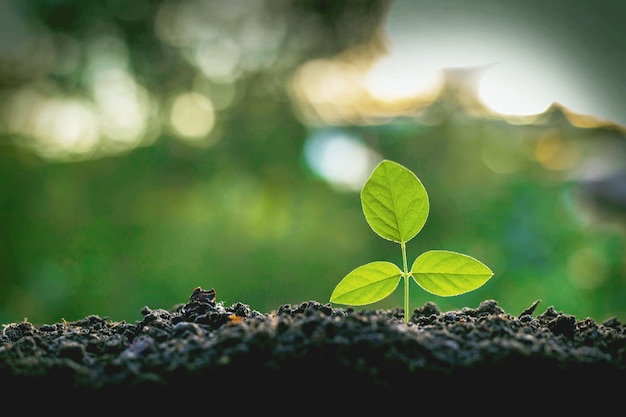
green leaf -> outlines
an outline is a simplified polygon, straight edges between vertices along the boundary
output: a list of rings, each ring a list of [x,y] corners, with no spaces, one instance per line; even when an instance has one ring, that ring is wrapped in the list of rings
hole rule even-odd
[[[398,285],[402,274],[401,270],[393,263],[382,261],[376,261],[358,267],[346,275],[335,288],[331,295],[330,302],[349,305],[363,305],[372,303],[384,299],[394,291]]]
[[[379,235],[385,239],[400,243],[409,241],[421,230],[425,223],[429,212],[429,202],[427,193],[422,183],[414,173],[398,163],[384,159],[374,170],[364,185],[361,194],[362,208],[367,221],[371,228]]]
[[[411,267],[411,273],[416,283],[425,290],[438,296],[452,296],[462,294],[477,289],[493,276],[493,272],[484,264],[470,256],[450,251],[434,250],[423,253],[417,258]]]

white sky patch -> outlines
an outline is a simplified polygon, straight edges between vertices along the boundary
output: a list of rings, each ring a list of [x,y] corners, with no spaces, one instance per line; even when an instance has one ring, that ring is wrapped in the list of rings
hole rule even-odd
[[[492,111],[507,115],[529,115],[541,113],[556,102],[576,112],[591,114],[588,101],[579,91],[574,75],[568,68],[576,68],[577,58],[567,54],[562,46],[552,41],[548,31],[513,14],[515,19],[499,14],[504,12],[485,4],[459,3],[458,7],[430,1],[414,2],[397,0],[391,8],[386,29],[390,53],[373,66],[366,78],[365,88],[374,96],[384,101],[424,94],[430,94],[438,88],[442,71],[448,68],[479,67],[485,66],[486,70],[479,86],[479,100]]]
[[[493,111],[502,114],[523,116],[543,113],[555,102],[560,101],[557,93],[551,89],[554,85],[553,80],[542,79],[536,76],[534,72],[526,69],[521,65],[496,64],[485,73],[479,87],[479,99]]]

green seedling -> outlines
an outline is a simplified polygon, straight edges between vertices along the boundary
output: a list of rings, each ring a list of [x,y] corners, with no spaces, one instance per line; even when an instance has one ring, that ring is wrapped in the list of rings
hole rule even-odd
[[[409,276],[426,292],[445,297],[459,295],[479,288],[493,276],[493,272],[484,264],[471,256],[446,250],[431,250],[420,255],[413,263],[409,271],[407,262],[406,243],[419,233],[426,222],[429,212],[429,201],[427,192],[419,178],[407,168],[393,161],[384,160],[376,166],[360,193],[363,212],[370,227],[381,237],[400,244],[402,254],[403,270],[393,263],[384,261],[375,261],[358,267],[346,275],[335,288],[330,299],[331,303],[356,306],[370,304],[384,299],[396,289],[401,279],[404,279],[404,320],[408,323],[409,299]]]

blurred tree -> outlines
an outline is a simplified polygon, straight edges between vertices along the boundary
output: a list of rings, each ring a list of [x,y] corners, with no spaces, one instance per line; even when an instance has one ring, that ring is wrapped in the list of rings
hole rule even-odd
[[[90,310],[125,318],[136,312],[138,300],[131,296],[133,287],[156,293],[170,302],[180,299],[190,285],[212,285],[211,274],[222,275],[237,265],[255,275],[242,261],[258,266],[268,262],[265,278],[277,274],[272,257],[258,258],[263,251],[286,251],[279,258],[289,257],[284,234],[276,243],[246,243],[251,234],[271,234],[272,228],[308,228],[309,217],[300,225],[283,225],[273,214],[292,208],[296,212],[283,214],[283,224],[304,209],[313,195],[327,191],[302,190],[301,150],[307,131],[295,117],[287,93],[291,73],[305,60],[332,56],[356,44],[371,44],[374,50],[380,50],[380,29],[389,1],[297,1],[271,0],[258,2],[184,1],[108,1],[44,0],[30,2],[3,1],[0,53],[0,132],[2,136],[0,262],[0,318],[15,320],[24,314],[38,321],[81,315]],[[110,311],[112,298],[122,301],[119,311]],[[304,241],[317,230],[305,229],[299,235]],[[318,255],[314,250],[307,262],[315,262]],[[184,103],[177,119],[176,103]],[[323,211],[312,215],[327,218]],[[230,252],[234,259],[223,259]],[[244,216],[252,216],[247,225]]]

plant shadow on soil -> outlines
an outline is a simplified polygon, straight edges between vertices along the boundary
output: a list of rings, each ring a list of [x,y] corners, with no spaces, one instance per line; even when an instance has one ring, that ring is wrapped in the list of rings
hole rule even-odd
[[[0,338],[0,381],[5,398],[16,393],[57,402],[61,398],[99,399],[97,407],[102,407],[102,397],[141,401],[150,398],[190,398],[197,396],[216,399],[234,397],[267,400],[275,396],[306,399],[314,404],[318,401],[344,401],[354,395],[350,410],[371,410],[373,399],[414,398],[442,395],[467,400],[534,393],[538,395],[561,392],[576,396],[576,392],[605,395],[624,384],[626,373],[626,326],[614,317],[599,324],[588,318],[580,320],[549,307],[542,314],[534,315],[540,299],[516,316],[508,314],[493,300],[484,300],[478,307],[442,312],[432,301],[415,310],[406,324],[402,309],[364,310],[337,308],[314,301],[282,306],[267,314],[252,310],[241,301],[228,307],[215,300],[215,291],[197,287],[188,300],[167,310],[144,307],[141,311],[143,318],[135,323],[116,322],[94,315],[75,321],[34,326],[27,321],[5,325]],[[141,409],[163,410],[163,404],[147,403]],[[243,400],[239,407],[251,406]]]

